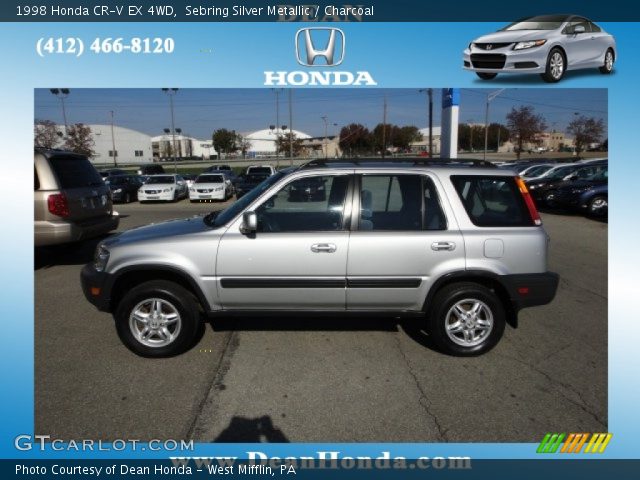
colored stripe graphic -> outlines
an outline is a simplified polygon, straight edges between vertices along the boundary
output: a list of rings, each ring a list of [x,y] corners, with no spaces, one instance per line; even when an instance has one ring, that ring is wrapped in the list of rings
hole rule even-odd
[[[547,433],[540,444],[537,450],[537,453],[555,453],[565,437],[565,433]]]
[[[571,433],[567,434],[563,433],[547,433],[539,445],[536,451],[538,453],[572,453],[576,454],[582,452],[583,446],[587,443],[583,453],[599,454],[604,453],[612,437],[612,433]],[[560,445],[562,446],[558,452]]]

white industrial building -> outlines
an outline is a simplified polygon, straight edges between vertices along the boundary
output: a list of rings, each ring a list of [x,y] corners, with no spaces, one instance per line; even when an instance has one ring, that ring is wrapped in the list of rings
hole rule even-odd
[[[273,129],[275,130],[265,129],[242,135],[250,144],[246,155],[253,158],[268,157],[272,157],[276,155],[276,141],[279,134],[280,136],[289,134],[289,130]],[[312,138],[311,136],[303,132],[294,129],[293,132],[296,138],[304,140]],[[280,156],[286,156],[288,152],[280,152]]]
[[[92,136],[94,143],[93,147],[95,154],[92,159],[93,163],[99,166],[104,165],[114,165],[113,145],[115,144],[116,159],[118,164],[138,164],[149,163],[153,161],[152,150],[151,137],[144,133],[123,127],[113,125],[113,137],[111,125],[92,124],[87,126],[91,129]]]
[[[153,157],[156,161],[173,157],[173,150],[175,149],[177,158],[197,158],[206,160],[218,157],[211,140],[206,141],[183,135],[178,135],[164,134],[150,138],[152,147]]]
[[[421,141],[411,143],[411,149],[412,153],[428,152],[429,148],[429,128],[420,128],[419,132],[423,137]],[[440,153],[441,137],[441,126],[432,126],[432,134],[433,154],[435,155]]]

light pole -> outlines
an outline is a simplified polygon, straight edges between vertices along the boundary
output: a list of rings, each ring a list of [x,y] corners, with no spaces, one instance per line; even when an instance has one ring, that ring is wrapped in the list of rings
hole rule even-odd
[[[111,121],[111,130],[112,148],[114,163],[114,167],[117,167],[117,153],[115,145],[114,126],[114,111],[112,110],[110,111]]]
[[[179,88],[162,88],[162,91],[169,96],[170,104],[171,118],[173,151],[174,155],[173,154],[174,166],[174,173],[177,173],[177,161],[176,154],[175,135],[176,131],[175,126],[174,116],[173,97],[177,92]]]
[[[274,92],[275,96],[276,117],[275,130],[276,138],[278,135],[278,129],[280,124],[279,113],[279,96],[280,92],[284,89],[280,88],[273,88],[272,91]],[[276,143],[276,151],[277,165],[279,162],[279,146],[277,142]]]
[[[428,100],[428,130],[429,134],[428,145],[429,158],[433,158],[433,91],[432,87],[427,89],[420,89],[419,92],[422,93],[426,92]]]
[[[483,160],[486,160],[486,156],[488,145],[488,128],[489,106],[490,102],[503,92],[506,89],[500,89],[488,94],[486,102],[485,121],[485,134],[484,149]]]
[[[293,118],[292,95],[292,89],[289,89],[288,94],[289,106],[288,104],[289,110],[289,130],[290,134],[289,137],[289,145],[290,165],[293,166]]]
[[[473,124],[474,120],[472,119],[467,119],[470,131],[470,152],[473,153]]]
[[[62,107],[63,118],[65,129],[65,135],[69,134],[68,133],[68,125],[65,106],[64,100],[69,96],[70,90],[66,88],[50,88],[50,92],[58,98],[60,99]]]

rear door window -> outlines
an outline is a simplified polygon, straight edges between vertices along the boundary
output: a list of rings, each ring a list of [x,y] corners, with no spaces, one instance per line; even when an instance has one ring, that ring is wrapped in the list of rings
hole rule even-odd
[[[494,176],[459,176],[453,175],[451,180],[461,200],[470,219],[475,225],[483,227],[501,227],[534,226],[523,198],[515,182],[514,177]]]
[[[50,164],[59,182],[59,189],[68,189],[103,185],[104,183],[101,176],[86,157],[61,155],[59,156],[54,156],[49,159]]]

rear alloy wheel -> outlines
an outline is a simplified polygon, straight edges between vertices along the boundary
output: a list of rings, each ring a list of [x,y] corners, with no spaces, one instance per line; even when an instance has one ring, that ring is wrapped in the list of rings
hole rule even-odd
[[[549,191],[551,192],[547,192],[544,196],[544,203],[547,207],[551,208],[555,208],[557,205],[556,196],[556,192],[554,191]]]
[[[497,75],[497,73],[477,72],[476,71],[477,76],[482,79],[485,80],[489,80],[494,79]]]
[[[144,357],[165,357],[172,356],[182,353],[191,347],[197,333],[200,321],[198,306],[195,299],[191,293],[181,286],[169,281],[160,280],[143,283],[129,291],[119,303],[115,313],[116,326],[119,335],[124,344],[133,352]]]
[[[590,200],[588,207],[588,212],[590,216],[597,217],[602,217],[606,215],[608,210],[608,198],[604,196],[599,195]]]
[[[603,74],[609,74],[613,71],[614,57],[613,51],[610,48],[606,53],[605,55],[604,62],[603,66],[599,67],[599,71]]]
[[[429,319],[430,333],[437,347],[444,352],[456,356],[472,356],[482,354],[492,349],[498,342],[502,336],[505,326],[505,315],[503,306],[500,300],[493,291],[479,284],[466,282],[453,284],[444,287],[433,297],[433,306],[428,313]]]
[[[547,61],[545,73],[541,74],[542,78],[549,83],[554,83],[560,81],[564,74],[566,69],[566,63],[564,55],[560,49],[555,48],[550,51]]]

